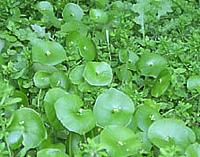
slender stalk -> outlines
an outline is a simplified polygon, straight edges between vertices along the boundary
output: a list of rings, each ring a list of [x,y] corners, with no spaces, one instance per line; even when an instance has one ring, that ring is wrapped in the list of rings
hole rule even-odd
[[[37,105],[38,109],[40,106],[40,99],[42,91],[42,89],[40,89],[38,94]]]
[[[72,133],[69,133],[69,141],[68,146],[69,152],[69,156],[72,157]]]
[[[110,44],[109,31],[110,30],[106,29],[106,36],[107,48],[109,52],[109,59],[111,62],[112,58],[111,53]]]

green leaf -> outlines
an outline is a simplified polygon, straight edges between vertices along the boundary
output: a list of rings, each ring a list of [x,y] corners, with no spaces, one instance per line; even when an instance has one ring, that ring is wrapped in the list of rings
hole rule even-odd
[[[155,97],[158,97],[164,94],[164,93],[167,89],[170,84],[171,80],[171,76],[169,71],[167,70],[165,70],[161,72],[156,80],[156,81],[152,89],[151,90],[151,95]]]
[[[34,76],[33,80],[36,87],[41,88],[45,88],[49,87],[50,81],[49,79],[50,75],[48,72],[42,71],[37,71]]]
[[[54,72],[50,77],[50,85],[52,88],[57,87],[61,87],[65,89],[68,89],[70,85],[69,80],[66,74],[63,72],[57,71],[59,72]]]
[[[54,41],[46,41],[39,39],[35,39],[32,43],[32,58],[34,62],[38,62],[43,64],[46,65],[56,65],[62,62],[66,59],[66,54],[64,48],[58,43]]]
[[[181,121],[181,120],[166,118],[165,119],[161,119],[154,122],[149,128],[148,133],[148,137],[153,144],[160,148],[166,147],[167,146],[171,144],[174,144],[181,147],[183,149],[184,149],[190,144],[194,142],[195,142],[196,138],[194,132],[189,128],[185,126],[184,122]]]
[[[143,131],[147,132],[150,125],[155,121],[161,118],[161,116],[158,111],[158,110],[147,105],[141,105],[143,106],[139,106],[136,112],[134,117],[135,117],[138,128],[142,130]]]
[[[9,144],[14,145],[17,147],[19,146],[19,143],[17,142],[21,141],[21,133],[23,137],[22,145],[23,144],[26,149],[34,148],[38,146],[47,136],[47,133],[44,125],[38,113],[33,110],[34,109],[27,108],[23,108],[15,111],[11,119],[11,121],[7,129],[8,133],[9,131],[8,138]]]
[[[91,20],[98,24],[106,24],[108,21],[109,20],[107,12],[104,11],[100,9],[91,9],[89,15]]]
[[[65,90],[58,88],[51,88],[53,89],[49,89],[44,98],[44,104],[45,112],[49,122],[54,128],[58,130],[62,130],[63,129],[62,125],[57,118],[56,115],[54,107],[55,102],[60,98],[68,94]]]
[[[134,104],[130,98],[125,94],[117,89],[112,88],[107,90],[98,96],[95,103],[93,111],[97,121],[98,125],[104,127],[108,125],[116,125],[125,126],[129,124],[131,120],[135,109]]]
[[[194,143],[194,144],[189,145],[187,149],[186,150],[186,154],[185,152],[186,156],[187,157],[200,157],[200,145],[198,143]]]
[[[69,156],[61,151],[61,150],[53,148],[46,148],[48,149],[43,149],[37,152],[37,157],[69,157]]]
[[[157,15],[157,18],[160,19],[160,17],[165,15],[169,12],[172,12],[172,8],[170,7],[172,7],[172,3],[168,0],[159,0],[160,3],[159,4]]]
[[[111,157],[121,157],[136,155],[141,147],[141,143],[137,135],[131,130],[125,127],[117,126],[108,126],[104,128],[100,135],[100,141],[102,145],[103,149],[104,147],[108,153]]]
[[[0,54],[3,49],[5,45],[5,41],[0,39]]]
[[[14,130],[16,131],[12,131],[9,135],[8,133],[7,139],[7,142],[11,149],[18,149],[21,145],[23,141],[23,130]]]
[[[53,7],[50,2],[46,1],[42,1],[38,3],[37,6],[38,10],[43,14],[53,13]]]
[[[81,21],[81,20],[83,17],[84,13],[82,9],[79,5],[72,3],[67,3],[69,4],[65,4],[67,5],[65,6],[62,14],[65,21],[67,22],[71,20],[71,19],[75,19],[76,20]]]
[[[187,88],[190,90],[195,90],[200,91],[200,76],[196,75],[197,76],[192,76],[188,79],[187,84]]]
[[[144,53],[140,58],[137,63],[137,67],[141,73],[142,75],[147,76],[155,77],[155,78],[159,75],[161,71],[165,69],[167,65],[167,63],[166,59],[161,56],[157,54],[149,53]]]
[[[83,82],[84,80],[83,76],[83,72],[85,67],[84,65],[79,65],[77,66],[73,69],[71,71],[69,75],[69,78],[73,84],[79,84]]]
[[[95,125],[95,120],[92,111],[88,109],[83,109],[83,103],[81,99],[77,96],[76,95],[68,94],[57,100],[54,106],[55,107],[56,115],[57,117],[64,126],[70,131],[83,135],[92,129]]]
[[[96,86],[107,86],[111,84],[113,76],[112,71],[112,70],[109,64],[105,62],[88,62],[85,67],[83,74],[84,79],[91,85]]]

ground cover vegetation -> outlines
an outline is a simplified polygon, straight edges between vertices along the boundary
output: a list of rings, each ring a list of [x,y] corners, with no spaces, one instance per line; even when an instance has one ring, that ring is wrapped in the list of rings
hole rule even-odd
[[[194,0],[70,0],[51,0],[47,1],[31,0],[1,0],[0,5],[0,146],[0,157],[7,157],[123,157],[200,157],[200,41],[200,0]]]

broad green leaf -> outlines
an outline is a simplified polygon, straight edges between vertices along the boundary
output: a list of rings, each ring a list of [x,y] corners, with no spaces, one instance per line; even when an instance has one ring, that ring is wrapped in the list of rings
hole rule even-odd
[[[10,132],[10,134],[8,134],[7,138],[7,142],[9,145],[11,149],[16,149],[20,147],[23,141],[23,130],[17,130]]]
[[[67,22],[71,20],[72,19],[80,21],[83,17],[84,13],[82,9],[79,5],[72,3],[67,3],[65,7],[62,14],[65,21]]]
[[[85,67],[83,74],[84,79],[91,85],[98,86],[107,86],[111,84],[113,76],[112,70],[109,64],[105,62],[88,62]]]
[[[58,43],[54,41],[46,41],[39,39],[35,39],[32,43],[32,58],[34,62],[38,62],[43,64],[46,65],[54,65],[58,64],[62,62],[66,59],[66,54],[64,48]]]
[[[90,61],[94,60],[95,56],[96,58],[96,52],[97,54],[96,49],[96,47],[93,41],[91,41],[93,40],[87,37],[83,37],[79,39],[78,42],[78,46],[80,54],[86,61]]]
[[[159,75],[162,70],[164,70],[167,65],[167,63],[166,59],[161,56],[157,54],[150,53],[146,53],[142,55],[141,56],[137,63],[137,67],[141,73],[142,75],[146,76],[157,77]]]
[[[99,8],[104,8],[109,5],[109,0],[91,0],[94,1],[95,5]]]
[[[83,65],[79,65],[77,66],[73,69],[71,71],[69,75],[69,78],[73,84],[79,84],[84,81],[83,74],[83,73],[85,66]]]
[[[167,89],[170,84],[171,80],[171,76],[169,71],[167,70],[165,70],[161,72],[156,80],[155,84],[154,85],[151,90],[151,95],[155,97],[159,97],[159,96],[163,95],[163,94]]]
[[[11,121],[7,129],[8,133],[9,131],[8,138],[10,140],[8,140],[11,145],[16,144],[16,146],[17,148],[20,140],[21,142],[21,133],[23,138],[23,139],[22,143],[26,149],[34,148],[38,146],[47,136],[47,133],[44,125],[38,113],[33,110],[34,109],[27,108],[23,108],[15,111],[11,119]]]
[[[125,126],[129,124],[131,120],[135,109],[134,104],[130,98],[125,94],[117,89],[112,88],[107,90],[98,96],[95,103],[93,111],[97,121],[98,125],[104,127],[108,125],[116,125]]]
[[[90,19],[96,23],[99,24],[106,24],[108,22],[109,18],[107,12],[104,11],[100,9],[91,9],[89,15],[90,15]]]
[[[69,157],[69,156],[58,149],[54,148],[46,148],[48,149],[43,149],[37,152],[37,157]]]
[[[38,3],[37,6],[38,10],[43,14],[53,13],[53,7],[50,2],[46,1],[42,1]]]
[[[194,144],[189,145],[187,149],[186,150],[186,154],[185,152],[186,156],[187,157],[200,157],[200,145],[198,143],[194,143]]]
[[[49,89],[44,98],[44,104],[45,112],[49,122],[54,128],[58,130],[62,130],[63,129],[62,125],[57,118],[56,115],[54,107],[55,102],[60,98],[68,94],[67,93],[65,90],[58,88],[51,88],[53,89]]]
[[[58,71],[56,67],[49,65],[45,65],[38,63],[33,63],[33,64],[32,68],[34,72],[40,71],[44,71],[50,73],[52,73]]]
[[[68,94],[57,100],[55,104],[54,105],[57,117],[63,125],[64,126],[70,131],[83,135],[92,129],[95,125],[95,120],[92,111],[88,109],[83,109],[83,103],[81,99],[77,96],[76,95]]]
[[[149,126],[155,121],[161,118],[161,116],[158,111],[158,110],[147,105],[141,105],[143,106],[139,106],[134,116],[137,124],[138,128],[145,132],[148,131]]]
[[[43,71],[39,71],[37,72],[36,72],[33,78],[34,83],[36,87],[41,88],[45,88],[49,87],[50,82],[49,77],[50,77],[50,73]]]
[[[103,148],[105,148],[108,153],[111,157],[120,157],[131,156],[137,154],[140,148],[141,148],[141,144],[140,140],[136,134],[131,130],[128,128],[120,126],[108,126],[104,128],[100,135],[100,143],[101,143]]]
[[[153,144],[160,148],[162,148],[171,144],[174,144],[181,147],[182,149],[186,149],[188,145],[195,142],[196,138],[194,132],[189,128],[180,120],[175,119],[165,118],[166,119],[161,119],[154,122],[149,128],[148,133],[148,137]]]
[[[57,87],[61,87],[65,89],[68,89],[70,85],[69,80],[66,74],[63,72],[57,71],[59,72],[54,72],[50,77],[50,85],[52,88]]]
[[[197,89],[195,90],[200,91],[200,76],[196,75],[197,76],[192,76],[188,79],[187,83],[187,87],[190,91],[191,90]]]

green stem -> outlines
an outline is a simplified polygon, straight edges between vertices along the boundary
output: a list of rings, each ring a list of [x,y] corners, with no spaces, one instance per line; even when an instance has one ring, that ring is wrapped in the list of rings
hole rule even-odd
[[[40,105],[40,100],[42,89],[40,89],[39,92],[37,102],[37,106],[39,109]]]
[[[69,141],[68,146],[69,152],[69,156],[72,157],[72,133],[69,133]]]
[[[107,48],[109,52],[109,59],[111,62],[112,58],[111,55],[110,44],[109,31],[110,30],[106,29],[106,36]]]

